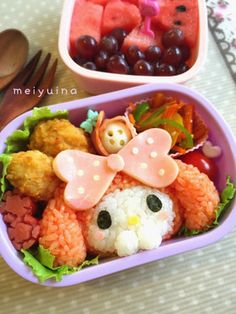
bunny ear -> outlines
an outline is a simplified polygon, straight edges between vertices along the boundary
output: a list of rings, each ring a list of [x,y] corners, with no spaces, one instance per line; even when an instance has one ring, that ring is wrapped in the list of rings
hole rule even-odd
[[[141,133],[129,142],[119,153],[125,161],[125,165],[123,171],[124,172],[132,177],[145,184],[152,187],[159,188],[167,186],[174,181],[178,174],[178,167],[174,159],[167,155],[171,147],[171,137],[168,132],[162,129],[154,128]]]

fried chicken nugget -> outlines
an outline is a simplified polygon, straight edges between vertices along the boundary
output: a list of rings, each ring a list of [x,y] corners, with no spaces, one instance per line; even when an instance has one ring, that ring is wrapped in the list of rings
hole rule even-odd
[[[61,182],[54,173],[52,165],[53,158],[46,155],[36,150],[32,151],[20,152],[12,154],[12,159],[8,167],[7,172],[7,178],[12,185],[16,188],[23,194],[30,196],[39,201],[46,201],[52,198],[55,190]]]
[[[60,152],[67,149],[78,149],[85,152],[88,152],[92,150],[91,144],[89,143],[89,139],[86,137],[85,132],[81,129],[76,127],[67,120],[65,119],[54,119],[50,120],[44,121],[38,123],[33,132],[30,138],[29,149],[34,150],[38,150],[44,153],[49,156],[54,157]]]

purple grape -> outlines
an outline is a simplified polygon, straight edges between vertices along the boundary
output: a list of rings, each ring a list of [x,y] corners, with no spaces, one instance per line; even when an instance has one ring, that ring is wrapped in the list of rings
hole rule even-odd
[[[164,51],[164,56],[163,54],[162,62],[165,63],[175,66],[177,66],[180,62],[182,58],[182,54],[180,48],[176,47],[169,47],[168,49]]]
[[[189,70],[189,66],[185,63],[181,64],[177,69],[176,74],[181,74]]]
[[[177,28],[173,28],[168,31],[165,32],[162,37],[162,42],[164,47],[167,48],[171,47],[172,46],[181,46],[184,42],[184,34],[182,30]]]
[[[150,63],[144,60],[140,60],[136,62],[134,66],[134,74],[137,75],[152,76],[154,72],[153,67]]]
[[[100,50],[106,51],[109,55],[112,55],[118,52],[118,43],[117,39],[113,36],[104,36],[103,38],[102,36],[99,46],[100,46]]]
[[[162,55],[162,51],[160,47],[156,46],[151,46],[147,48],[144,53],[145,55],[145,59],[150,62],[156,62],[160,59]]]
[[[90,60],[96,55],[98,48],[97,41],[92,37],[88,35],[83,35],[78,38],[75,44],[79,56],[86,59],[86,60]]]
[[[159,62],[157,62],[153,64],[154,74],[156,76],[160,75],[159,74],[159,71],[161,70],[159,70],[161,63]]]
[[[85,63],[86,63],[87,60],[86,59],[81,57],[78,55],[72,59],[77,63],[77,64],[82,65]]]
[[[109,54],[105,51],[99,51],[95,59],[95,61],[96,67],[100,70],[105,70],[106,68],[107,63],[109,59]]]
[[[176,74],[176,72],[175,67],[169,64],[161,63],[163,64],[158,64],[160,65],[156,68],[155,69],[155,75],[162,76],[172,76]]]
[[[127,63],[128,61],[129,65],[133,66],[136,62],[142,59],[145,59],[145,55],[144,54],[137,46],[133,45],[134,46],[130,46],[127,50],[126,55]]]
[[[125,60],[121,56],[117,55],[113,55],[109,60],[107,64],[107,71],[113,73],[124,74],[128,74],[129,72],[129,67]]]
[[[121,47],[126,36],[127,36],[127,32],[124,29],[120,28],[115,28],[111,33],[111,35],[115,37],[119,45],[119,47]]]
[[[182,55],[182,57],[181,61],[184,62],[190,58],[191,52],[189,47],[185,45],[180,47]]]
[[[82,65],[82,66],[87,69],[96,71],[97,69],[95,63],[94,63],[90,61],[87,62]]]
[[[121,51],[119,51],[115,54],[118,55],[124,59],[126,60],[125,54]]]

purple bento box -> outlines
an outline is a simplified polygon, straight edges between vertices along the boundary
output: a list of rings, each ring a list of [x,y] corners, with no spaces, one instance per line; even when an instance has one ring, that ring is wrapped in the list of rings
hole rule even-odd
[[[162,84],[145,85],[89,98],[69,102],[51,106],[51,110],[55,111],[59,109],[68,109],[70,113],[70,121],[78,125],[86,116],[87,111],[90,107],[95,110],[105,110],[108,117],[123,113],[129,102],[136,102],[140,100],[145,99],[157,92],[163,92],[177,97],[184,101],[195,104],[195,107],[209,127],[210,133],[210,139],[214,144],[221,147],[223,152],[217,161],[221,173],[220,178],[216,184],[221,191],[225,184],[226,175],[230,175],[233,180],[235,180],[236,168],[236,143],[234,137],[226,123],[210,102],[196,92],[186,87],[173,84],[162,83]],[[141,252],[131,256],[120,258],[104,259],[97,265],[85,268],[78,272],[71,275],[64,276],[61,282],[48,281],[43,285],[56,287],[69,286],[97,278],[126,269],[164,258],[165,257],[188,251],[205,246],[217,241],[231,231],[236,224],[236,200],[234,199],[230,206],[224,214],[218,226],[210,231],[197,236],[184,238],[177,238],[163,242],[159,248],[153,250]],[[24,278],[34,283],[39,283],[37,278],[33,274],[30,268],[23,263],[21,256],[13,247],[8,237],[5,224],[0,216],[0,253],[8,265],[18,274]],[[0,133],[0,152],[4,152],[4,143],[9,135],[15,130],[21,127],[22,123],[27,116],[31,115],[31,111],[20,116],[6,126],[4,130]]]

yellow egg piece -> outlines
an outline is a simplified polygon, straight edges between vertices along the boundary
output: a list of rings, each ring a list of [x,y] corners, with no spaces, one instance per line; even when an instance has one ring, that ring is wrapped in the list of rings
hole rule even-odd
[[[165,125],[164,128],[171,136],[172,140],[172,147],[176,144],[178,137],[181,132],[182,131],[178,129],[173,126],[169,125]],[[183,119],[181,115],[177,113],[175,113],[171,119],[172,120],[178,123],[183,126],[184,125],[183,123]]]

